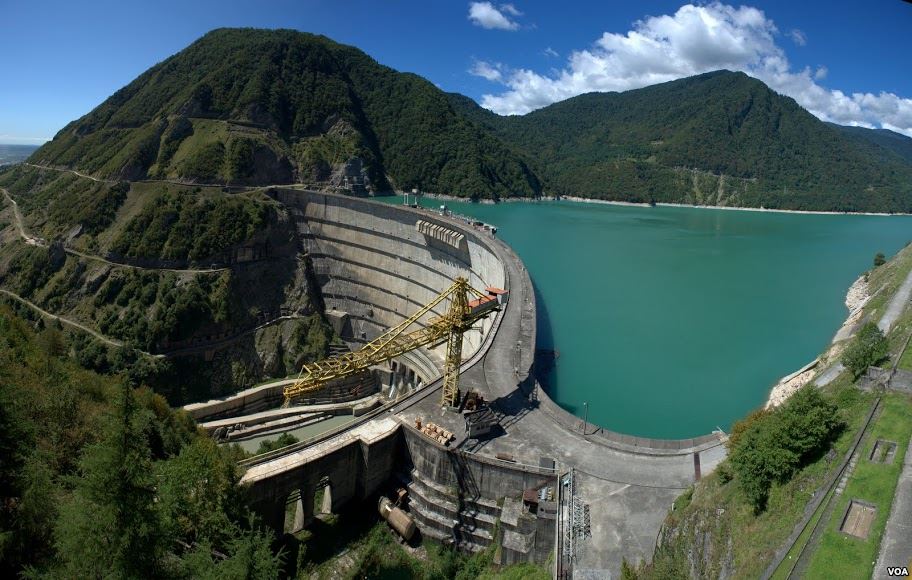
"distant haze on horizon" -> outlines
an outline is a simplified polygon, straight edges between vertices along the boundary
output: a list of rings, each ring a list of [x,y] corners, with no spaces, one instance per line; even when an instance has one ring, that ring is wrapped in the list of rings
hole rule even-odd
[[[6,6],[0,28],[0,51],[15,56],[6,62],[5,90],[0,93],[0,143],[41,145],[69,122],[81,117],[154,64],[181,50],[214,27],[290,28],[325,35],[341,43],[354,45],[390,68],[421,75],[446,91],[463,93],[498,114],[520,114],[590,91],[624,91],[722,68],[744,71],[798,102],[822,120],[848,125],[886,128],[912,137],[912,75],[908,75],[903,39],[912,25],[912,5],[899,0],[844,6],[835,11],[831,3],[776,1],[735,6],[718,2],[700,5],[648,0],[636,3],[581,2],[572,7],[541,1],[503,3],[493,2],[400,3],[395,10],[379,10],[367,0],[348,1],[343,9],[328,0],[203,1],[191,4],[165,0],[154,9],[106,0],[76,4],[55,0],[43,4],[17,3]]]

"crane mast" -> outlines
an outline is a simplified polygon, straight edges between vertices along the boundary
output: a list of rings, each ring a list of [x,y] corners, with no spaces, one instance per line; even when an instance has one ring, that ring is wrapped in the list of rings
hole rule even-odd
[[[459,395],[459,375],[462,358],[463,334],[477,322],[499,308],[495,297],[486,295],[470,286],[466,278],[457,277],[450,287],[401,323],[364,345],[361,349],[311,363],[304,364],[295,383],[285,387],[283,393],[286,406],[302,396],[320,389],[333,380],[352,376],[369,368],[421,347],[431,347],[446,342],[445,369],[441,404],[450,407],[457,406]],[[407,333],[407,329],[448,298],[449,302],[445,315],[431,318],[425,327]],[[476,297],[470,303],[468,296]]]

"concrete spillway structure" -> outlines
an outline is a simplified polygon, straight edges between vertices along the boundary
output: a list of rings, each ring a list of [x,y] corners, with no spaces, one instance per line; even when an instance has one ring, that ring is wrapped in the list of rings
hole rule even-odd
[[[708,473],[725,455],[717,436],[680,441],[656,441],[585,428],[580,420],[554,404],[538,386],[533,373],[536,329],[535,298],[529,276],[512,250],[488,232],[430,211],[381,204],[364,199],[278,188],[271,194],[295,216],[304,249],[313,263],[329,316],[353,348],[395,325],[427,303],[459,275],[467,276],[475,288],[494,286],[507,289],[511,297],[501,312],[465,337],[461,388],[478,391],[490,402],[499,423],[495,437],[479,441],[467,438],[462,416],[439,410],[440,354],[432,351],[417,351],[396,361],[392,381],[426,385],[369,421],[281,457],[254,461],[243,478],[261,515],[279,529],[287,497],[292,494],[308,501],[319,486],[331,486],[333,508],[354,500],[365,499],[390,485],[406,485],[410,492],[412,514],[422,534],[475,550],[497,541],[503,562],[542,561],[555,551],[563,569],[599,577],[618,574],[622,557],[632,561],[650,557],[659,527],[672,500],[702,473]],[[458,434],[454,448],[444,446],[414,428],[419,421],[433,421]],[[574,469],[573,485],[558,484],[559,474]],[[537,503],[534,490],[539,490],[541,504],[534,515],[528,505]],[[587,514],[585,530],[571,514]],[[571,490],[575,498],[565,497],[563,488]]]

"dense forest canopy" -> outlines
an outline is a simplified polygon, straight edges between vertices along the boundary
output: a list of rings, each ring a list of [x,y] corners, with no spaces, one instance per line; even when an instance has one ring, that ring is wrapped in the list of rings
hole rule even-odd
[[[103,376],[79,367],[72,352],[79,347],[53,324],[36,332],[8,308],[0,304],[0,572],[11,578],[28,569],[30,577],[201,578],[276,578],[282,560],[272,550],[272,537],[260,532],[247,507],[243,488],[238,486],[237,449],[218,446],[181,411],[172,411],[161,396],[133,386],[127,377]]]

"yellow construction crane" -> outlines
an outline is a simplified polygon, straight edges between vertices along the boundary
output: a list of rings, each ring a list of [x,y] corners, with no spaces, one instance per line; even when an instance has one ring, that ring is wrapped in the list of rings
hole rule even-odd
[[[446,341],[447,345],[442,401],[442,406],[457,406],[459,395],[458,381],[462,357],[463,334],[478,321],[498,309],[499,302],[496,295],[485,294],[471,287],[465,278],[457,277],[451,286],[418,311],[398,325],[390,329],[358,350],[303,365],[296,382],[284,388],[285,405],[289,405],[295,398],[322,388],[330,381],[354,375],[372,366],[389,360],[420,347],[433,347]],[[445,314],[431,318],[427,326],[410,332],[405,332],[426,314],[448,298],[449,304]],[[470,301],[469,295],[476,297]]]

